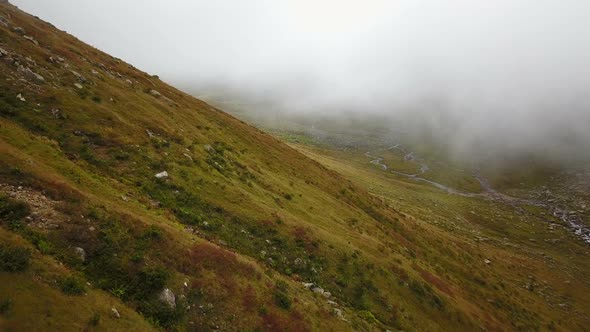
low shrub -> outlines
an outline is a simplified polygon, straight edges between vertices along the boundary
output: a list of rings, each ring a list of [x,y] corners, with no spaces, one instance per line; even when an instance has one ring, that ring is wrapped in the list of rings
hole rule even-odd
[[[0,220],[7,221],[14,221],[19,220],[25,217],[30,214],[30,209],[28,205],[24,202],[18,201],[10,198],[0,194]]]
[[[85,291],[84,281],[76,276],[69,276],[65,277],[58,281],[58,285],[63,293],[69,295],[82,295]]]
[[[0,303],[0,314],[3,314],[1,315],[8,313],[12,307],[12,300],[10,299],[6,299],[1,302]]]
[[[275,304],[279,307],[283,309],[288,310],[291,308],[291,300],[285,292],[277,289],[274,293],[273,297],[274,297]]]
[[[0,271],[11,272],[20,272],[26,270],[30,264],[31,253],[28,249],[19,247],[10,247],[2,246],[0,249]]]

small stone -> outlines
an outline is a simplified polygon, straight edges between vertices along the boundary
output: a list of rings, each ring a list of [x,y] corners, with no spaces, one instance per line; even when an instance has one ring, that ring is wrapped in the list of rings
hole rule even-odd
[[[323,288],[319,287],[314,287],[311,289],[314,293],[323,294],[324,294],[324,292]]]
[[[84,249],[80,247],[76,247],[75,246],[74,251],[79,258],[80,258],[82,262],[85,262],[86,258],[86,254]]]
[[[158,173],[154,176],[159,179],[167,178],[169,177],[169,173],[168,175],[167,171],[163,171],[163,172]]]
[[[491,262],[489,259],[484,259],[484,263],[488,265],[492,263]]]
[[[23,95],[19,93],[16,97],[16,98],[22,102],[26,102],[26,99],[22,96]]]
[[[26,33],[24,29],[21,27],[14,27],[13,30],[15,32],[18,34],[23,35]]]
[[[78,83],[74,83],[74,86],[79,89],[83,89],[83,86],[82,85]]]
[[[26,35],[24,35],[23,38],[35,44],[35,45],[39,45],[38,41],[33,38],[33,37]]]
[[[75,71],[71,70],[71,73],[75,75],[73,76],[77,76],[76,77],[81,83],[85,83],[87,80],[84,76],[79,73]]]
[[[118,319],[120,318],[120,315],[117,309],[113,307],[111,310],[113,316]]]

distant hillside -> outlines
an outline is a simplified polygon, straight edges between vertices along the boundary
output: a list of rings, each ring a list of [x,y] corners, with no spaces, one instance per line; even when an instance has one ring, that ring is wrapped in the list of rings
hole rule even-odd
[[[131,66],[96,49],[3,1],[0,5],[0,235],[0,330],[31,331],[129,330],[322,331],[573,329],[580,330],[588,327],[588,270],[585,264],[565,280],[528,247],[488,247],[465,234],[456,235],[406,211],[389,199],[369,192],[363,182],[319,158],[311,157],[271,136]],[[516,212],[503,212],[482,202],[461,203],[465,209],[440,217],[481,226],[493,210],[507,220]],[[587,262],[588,250],[563,231],[558,251],[551,251],[552,268],[572,263],[561,255],[576,255]],[[536,219],[527,225],[533,232],[547,226]],[[544,291],[542,296],[523,287],[529,284]],[[412,201],[429,209],[431,201]],[[539,279],[528,279],[525,274],[538,272]]]

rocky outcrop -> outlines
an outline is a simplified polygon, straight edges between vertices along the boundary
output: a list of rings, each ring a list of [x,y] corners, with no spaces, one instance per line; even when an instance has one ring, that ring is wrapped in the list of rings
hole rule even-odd
[[[45,78],[39,74],[38,74],[34,72],[29,68],[22,66],[22,65],[18,67],[17,71],[24,77],[28,80],[36,83],[41,84],[45,82]]]
[[[175,308],[176,307],[175,294],[168,288],[166,288],[161,291],[158,298],[161,301],[167,305],[171,308]]]

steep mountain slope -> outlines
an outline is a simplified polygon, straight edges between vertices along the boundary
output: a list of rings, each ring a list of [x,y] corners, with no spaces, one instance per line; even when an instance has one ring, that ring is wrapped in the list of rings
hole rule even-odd
[[[424,224],[407,212],[398,212],[388,200],[368,193],[359,182],[355,183],[291,147],[205,103],[166,85],[163,81],[93,48],[6,3],[0,4],[0,159],[2,250],[31,249],[32,255],[21,271],[1,270],[0,302],[10,303],[0,316],[0,325],[15,330],[80,330],[81,325],[90,330],[145,330],[148,323],[154,328],[185,330],[318,330],[335,331],[354,330],[539,329],[549,327],[577,329],[587,325],[587,316],[577,315],[567,320],[552,311],[551,304],[523,291],[520,278],[501,283],[516,263],[536,267],[540,261],[529,261],[504,248],[496,253],[505,259],[498,271],[483,263],[482,250],[474,251],[470,241]],[[589,307],[586,298],[566,292],[569,309],[581,311]],[[570,289],[589,289],[586,282],[573,280]],[[572,245],[574,254],[587,257],[587,248]],[[15,285],[35,290],[36,300]],[[495,303],[488,299],[500,287]]]

